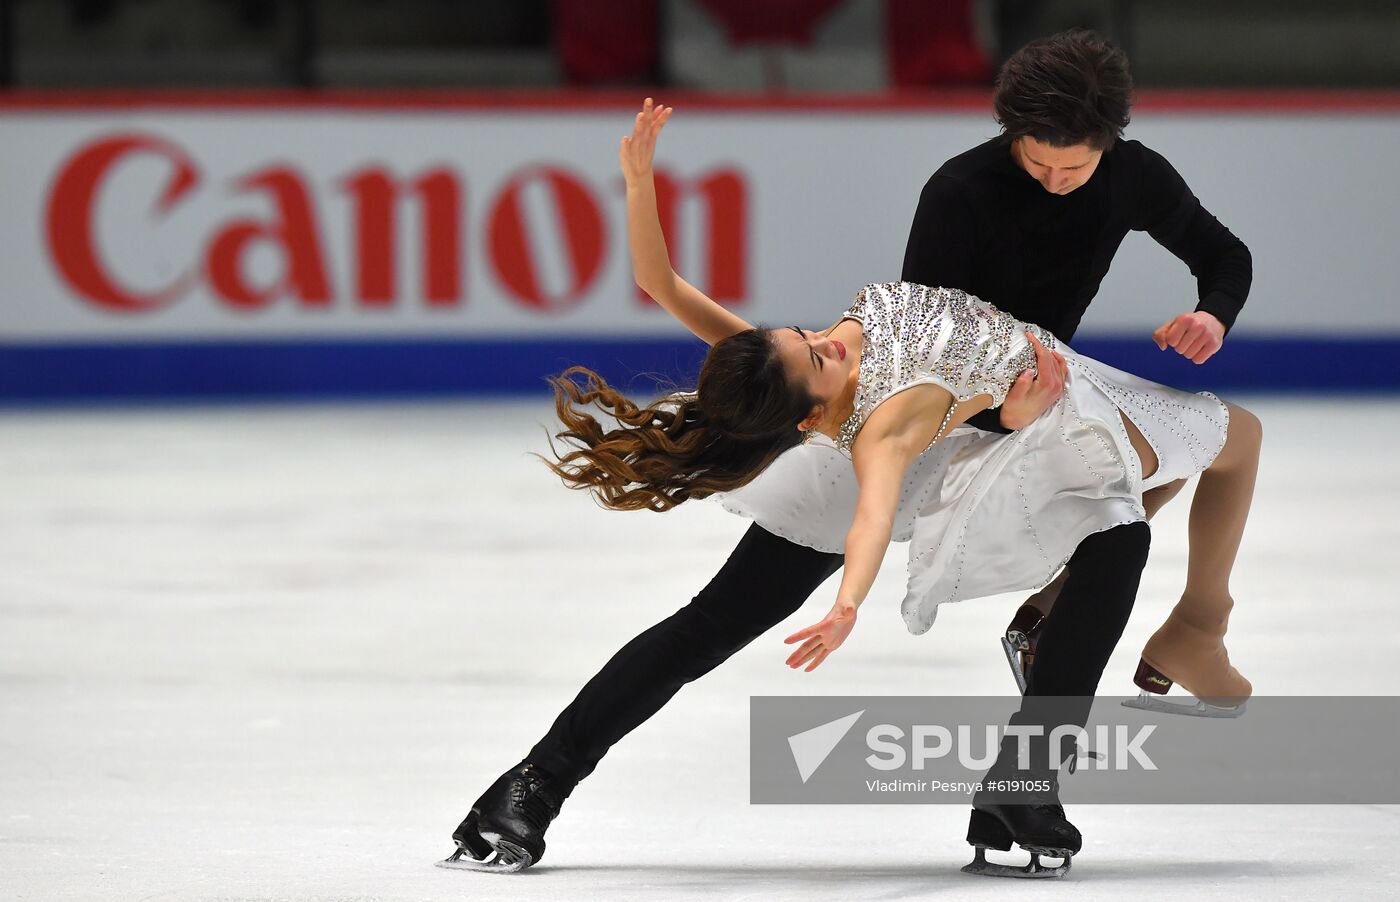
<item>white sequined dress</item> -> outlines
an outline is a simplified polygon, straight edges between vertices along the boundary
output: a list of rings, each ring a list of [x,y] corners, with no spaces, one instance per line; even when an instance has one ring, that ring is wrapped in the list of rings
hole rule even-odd
[[[894,541],[909,542],[908,584],[901,611],[910,632],[923,633],[933,625],[939,604],[1046,585],[1087,535],[1143,519],[1142,492],[1202,471],[1223,448],[1228,422],[1227,407],[1211,393],[1192,394],[1153,383],[1079,355],[1039,327],[1029,325],[964,292],[901,282],[867,285],[844,316],[862,324],[864,335],[854,413],[841,429],[839,442],[822,435],[784,454],[751,484],[720,497],[723,506],[794,542],[826,552],[842,553],[859,494],[849,450],[861,426],[883,401],[912,386],[933,382],[965,401],[985,392],[1000,406],[1019,372],[1034,366],[1034,353],[1025,330],[1065,357],[1070,374],[1065,393],[1052,409],[1027,427],[1010,434],[989,433],[967,425],[957,427],[920,455],[906,473],[893,532]],[[1133,421],[1157,454],[1159,468],[1146,480],[1118,411]]]

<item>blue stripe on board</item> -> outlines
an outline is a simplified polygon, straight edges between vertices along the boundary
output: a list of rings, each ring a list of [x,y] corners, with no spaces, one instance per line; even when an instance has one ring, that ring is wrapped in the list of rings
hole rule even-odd
[[[690,385],[703,357],[704,346],[697,341],[674,339],[570,339],[546,340],[218,342],[76,345],[0,344],[0,402],[242,399],[285,399],[460,396],[534,393],[545,391],[544,377],[576,364],[589,366],[617,385],[641,392],[653,390],[657,378]],[[1079,352],[1152,380],[1188,389],[1267,391],[1400,391],[1400,336],[1376,338],[1231,338],[1222,352],[1202,367],[1193,365],[1171,352],[1161,352],[1141,337],[1085,337],[1074,343]]]

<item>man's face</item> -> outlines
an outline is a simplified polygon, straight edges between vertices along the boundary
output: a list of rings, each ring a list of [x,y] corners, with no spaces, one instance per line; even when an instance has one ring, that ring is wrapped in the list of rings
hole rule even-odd
[[[1094,149],[1087,144],[1078,144],[1067,147],[1057,147],[1041,142],[1029,136],[1022,136],[1013,141],[1013,155],[1018,165],[1039,182],[1050,193],[1060,195],[1068,194],[1087,182],[1093,174],[1102,156],[1102,151]]]

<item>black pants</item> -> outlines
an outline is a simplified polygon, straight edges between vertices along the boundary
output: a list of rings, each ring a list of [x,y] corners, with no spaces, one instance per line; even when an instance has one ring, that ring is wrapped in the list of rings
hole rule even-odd
[[[532,750],[527,760],[570,783],[586,777],[613,744],[660,710],[683,685],[706,674],[765,631],[797,610],[825,579],[841,567],[843,556],[819,552],[782,539],[755,525],[748,530],[722,569],[689,604],[631,640],[588,682]],[[1043,629],[1027,694],[1093,696],[1102,673],[1128,619],[1151,541],[1146,523],[1133,523],[1090,536],[1076,550],[1064,588]]]

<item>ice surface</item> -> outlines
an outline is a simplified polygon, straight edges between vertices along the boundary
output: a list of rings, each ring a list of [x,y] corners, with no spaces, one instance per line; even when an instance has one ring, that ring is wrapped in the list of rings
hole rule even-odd
[[[747,697],[751,694],[985,694],[1013,689],[996,638],[1017,603],[1011,596],[948,607],[926,637],[908,636],[895,608],[902,591],[902,554],[895,550],[850,642],[815,674],[788,672],[781,637],[827,610],[834,581],[791,618],[693,686],[616,748],[566,805],[541,866],[515,878],[432,868],[452,848],[448,835],[481,789],[523,754],[580,686],[628,638],[685,603],[720,564],[747,524],[703,502],[665,515],[609,513],[563,488],[527,452],[542,450],[547,407],[538,401],[509,403],[29,412],[0,414],[0,899],[109,900],[740,899],[1066,898],[1392,898],[1400,885],[1400,808],[1377,806],[1077,806],[1071,813],[1087,839],[1069,879],[1047,886],[964,876],[966,810],[956,806],[754,807],[747,802]],[[1379,694],[1393,691],[1387,650],[1400,632],[1397,591],[1400,401],[1249,401],[1266,425],[1260,492],[1235,581],[1230,653],[1261,694]],[[1104,679],[1103,692],[1129,694],[1137,650],[1174,601],[1184,572],[1186,499],[1161,514],[1138,608]]]

